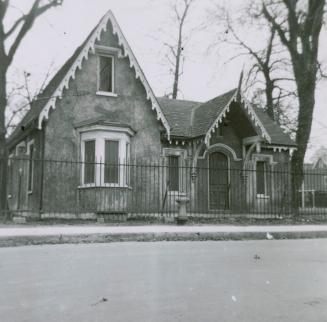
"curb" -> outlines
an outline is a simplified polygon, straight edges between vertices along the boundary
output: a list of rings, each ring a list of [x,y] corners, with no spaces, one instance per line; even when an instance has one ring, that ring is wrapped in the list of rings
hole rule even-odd
[[[168,241],[216,241],[239,240],[267,240],[266,233],[264,232],[210,232],[196,233],[192,232],[180,233],[174,233],[167,232],[163,233],[132,233],[110,234],[95,234],[65,235],[26,236],[20,236],[0,237],[0,247],[9,247],[35,245],[73,244],[107,243],[118,242],[145,242]],[[301,231],[293,232],[274,232],[272,233],[275,240],[292,239],[302,239],[327,238],[327,231]]]

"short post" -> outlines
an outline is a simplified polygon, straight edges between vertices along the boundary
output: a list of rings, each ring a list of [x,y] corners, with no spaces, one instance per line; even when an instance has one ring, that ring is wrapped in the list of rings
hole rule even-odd
[[[178,215],[176,219],[178,225],[182,225],[186,223],[188,219],[187,212],[186,208],[187,204],[190,200],[186,195],[181,195],[176,198],[176,201],[178,205]]]

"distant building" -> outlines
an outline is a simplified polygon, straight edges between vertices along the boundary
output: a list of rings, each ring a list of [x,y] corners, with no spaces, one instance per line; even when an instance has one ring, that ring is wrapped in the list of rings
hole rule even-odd
[[[304,181],[302,186],[301,195],[301,208],[327,208],[327,148],[321,146],[314,154],[312,158],[312,163],[308,163],[304,164]]]

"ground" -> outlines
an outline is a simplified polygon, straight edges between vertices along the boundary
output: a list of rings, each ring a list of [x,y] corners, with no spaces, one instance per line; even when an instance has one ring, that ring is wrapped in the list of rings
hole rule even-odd
[[[327,239],[313,239],[311,240],[278,240],[207,242],[186,242],[124,243],[73,245],[31,246],[0,249],[0,314],[2,322],[51,321],[168,321],[249,321],[253,322],[288,321],[327,321]]]

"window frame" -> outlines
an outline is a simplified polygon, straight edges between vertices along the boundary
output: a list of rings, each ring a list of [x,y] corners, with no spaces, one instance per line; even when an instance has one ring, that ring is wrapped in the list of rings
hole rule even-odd
[[[264,197],[268,196],[267,193],[267,161],[265,160],[256,160],[256,193],[257,197]],[[263,174],[263,183],[264,193],[258,193],[258,174],[261,173]],[[263,171],[258,172],[258,168],[257,170],[258,164],[259,162],[263,164]]]
[[[172,195],[178,194],[185,193],[186,183],[186,174],[183,174],[185,161],[187,153],[188,152],[184,149],[176,148],[164,148],[163,151],[163,155],[165,158],[166,164],[166,166],[167,164],[165,177],[166,177],[165,183],[167,184],[169,177],[169,157],[172,156],[178,157],[178,163],[179,185],[179,189],[178,191],[174,190],[168,190],[168,189],[167,185],[166,188],[169,194]],[[184,176],[184,180],[183,182],[183,178]]]
[[[8,157],[8,178],[9,182],[8,186],[7,197],[9,199],[11,199],[13,194],[13,182],[14,168],[13,170],[15,154],[14,153],[10,153]]]
[[[125,172],[127,162],[126,157],[130,155],[130,138],[134,133],[131,129],[127,128],[104,126],[91,126],[79,131],[80,133],[81,172],[80,179],[80,188],[99,187],[129,187],[128,183],[130,182],[129,173]],[[118,141],[118,182],[116,183],[105,182],[105,147],[106,141]],[[84,184],[84,163],[85,157],[84,150],[85,141],[95,140],[95,182],[91,184]]]
[[[99,52],[97,54],[97,89],[96,94],[98,95],[111,96],[117,96],[117,94],[115,92],[115,55],[109,53]],[[100,89],[100,75],[101,57],[107,57],[111,58],[111,77],[112,85],[111,83],[112,91],[105,91]]]
[[[82,163],[83,161],[82,178],[82,184],[85,186],[91,186],[95,185],[96,181],[96,168],[97,164],[96,160],[96,140],[94,139],[87,139],[83,141],[82,147],[83,153],[82,151],[83,158]],[[88,142],[93,142],[93,141],[95,142],[94,145],[95,145],[94,150],[94,178],[93,182],[85,183],[85,164],[86,166],[85,157],[85,144]]]
[[[35,164],[35,144],[34,139],[28,142],[26,146],[26,155],[30,156],[29,157],[28,160],[28,164],[27,183],[27,192],[28,194],[32,194],[33,193],[34,185]],[[31,146],[33,146],[33,150],[32,159],[31,158]]]
[[[326,189],[327,187],[327,175],[324,175],[323,178],[324,185],[324,189]]]
[[[264,154],[254,153],[252,156],[252,162],[253,160],[255,164],[254,179],[253,177],[254,183],[254,192],[257,198],[261,198],[268,199],[271,197],[270,194],[273,196],[273,180],[274,176],[272,175],[274,166],[278,163],[274,161],[273,156],[273,155],[268,154]],[[258,194],[257,191],[257,162],[260,161],[265,162],[266,165],[265,170],[265,194]],[[270,168],[269,172],[267,170],[267,166],[271,167]],[[268,173],[270,176],[269,178],[267,177]],[[269,182],[269,187],[268,185]]]
[[[15,150],[15,154],[18,158],[19,157],[27,153],[27,149],[26,142],[24,141],[22,141],[16,145]],[[23,148],[24,150],[20,152],[20,148]]]
[[[121,144],[127,143],[123,141],[125,140],[114,139],[110,139],[106,138],[104,140],[104,159],[103,164],[104,162],[103,171],[103,183],[105,186],[108,185],[116,185],[120,183],[120,180],[121,164],[125,164],[126,162],[126,149],[125,152],[125,157],[123,162],[119,161],[121,160]],[[118,153],[117,160],[118,158],[117,169],[118,173],[117,174],[117,182],[107,182],[106,179],[106,165],[107,167],[106,158],[106,142],[109,142],[117,142],[118,144]]]
[[[168,183],[168,179],[170,184],[168,186],[169,192],[178,192],[182,189],[180,189],[181,183],[181,172],[180,174],[181,166],[181,156],[179,155],[168,155],[167,157],[168,165],[167,181]],[[178,185],[178,189],[170,189],[171,187],[170,183],[171,184],[170,180],[171,172],[170,173],[171,169],[170,163],[171,158],[177,158],[177,168],[176,168],[178,172],[178,182],[177,180]]]

